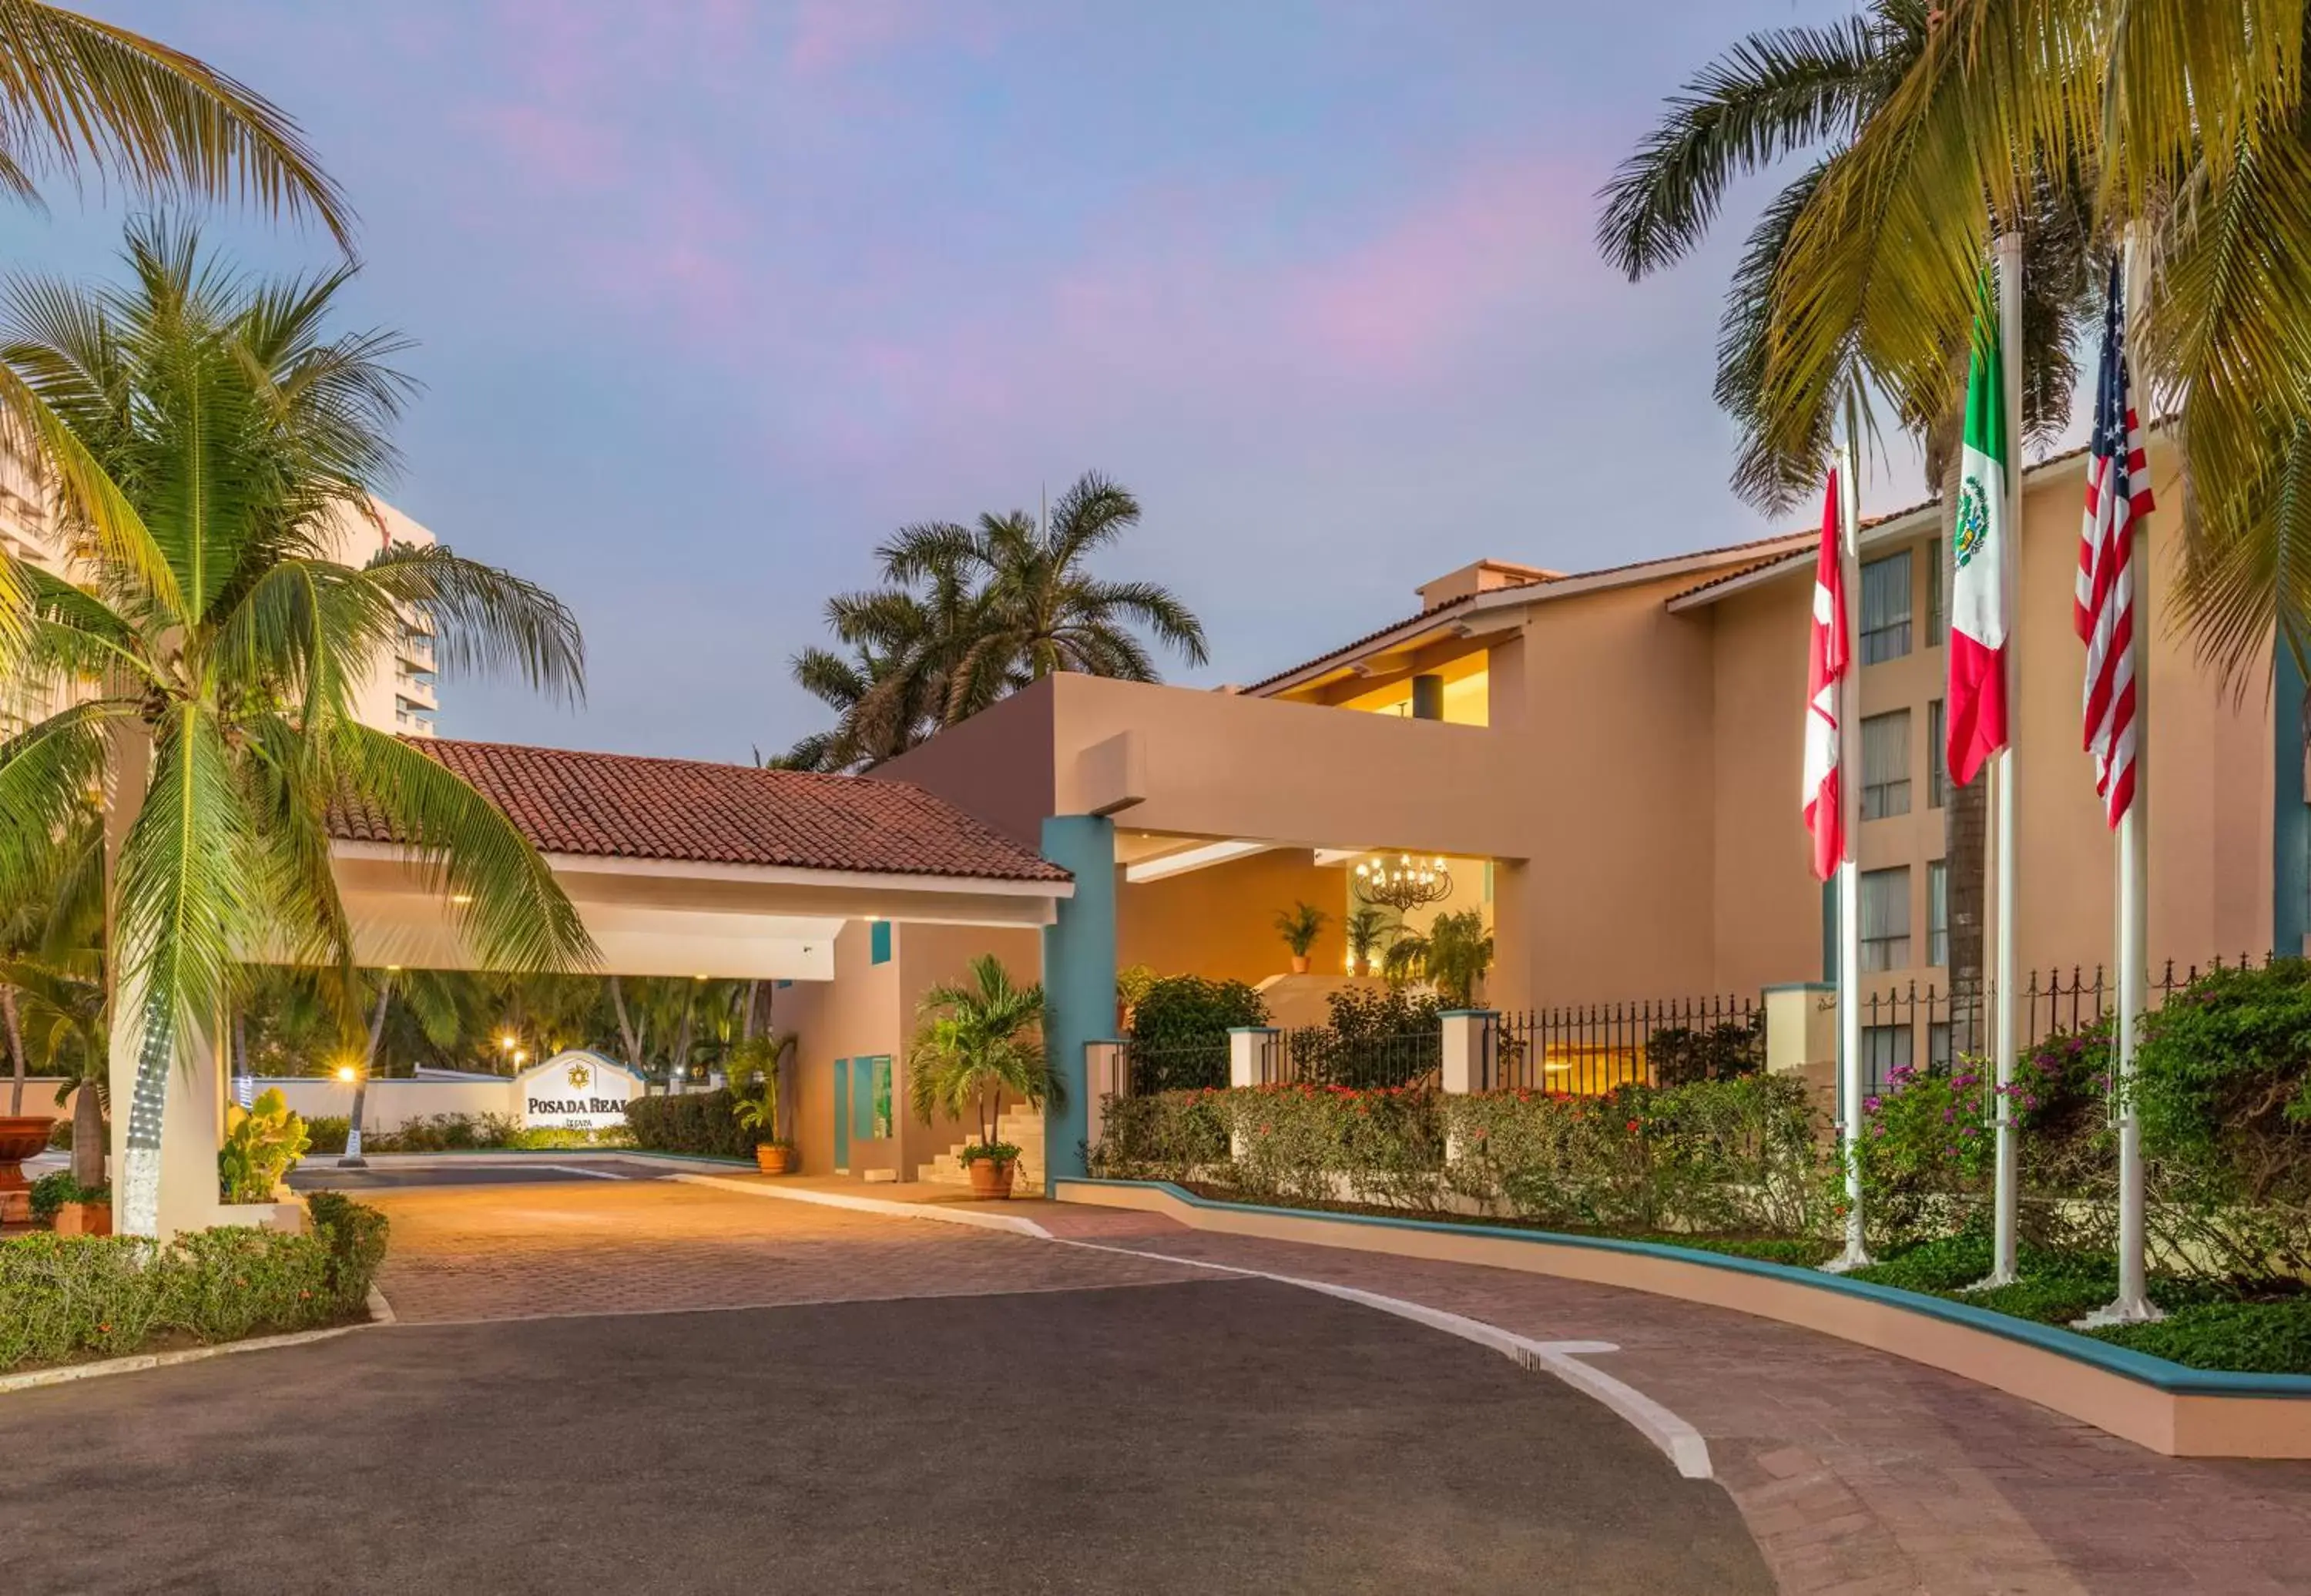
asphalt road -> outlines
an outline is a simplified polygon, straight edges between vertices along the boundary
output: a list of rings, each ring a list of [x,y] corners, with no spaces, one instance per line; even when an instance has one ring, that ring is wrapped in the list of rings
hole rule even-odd
[[[369,1330],[327,1342],[0,1397],[0,1494],[10,1588],[31,1592],[1764,1592],[1773,1585],[1729,1498],[1714,1483],[1685,1481],[1622,1420],[1557,1382],[1455,1339],[1362,1308],[1264,1281],[1235,1280],[1092,1290]]]

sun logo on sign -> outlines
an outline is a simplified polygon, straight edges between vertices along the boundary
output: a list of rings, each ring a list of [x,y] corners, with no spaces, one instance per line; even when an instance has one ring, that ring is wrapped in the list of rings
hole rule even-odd
[[[590,1084],[591,1072],[589,1068],[582,1063],[573,1063],[569,1068],[567,1074],[568,1084],[574,1090],[583,1090]]]

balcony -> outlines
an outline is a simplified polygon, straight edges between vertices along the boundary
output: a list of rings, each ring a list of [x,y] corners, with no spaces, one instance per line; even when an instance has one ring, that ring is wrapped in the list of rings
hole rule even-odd
[[[434,638],[431,632],[406,626],[398,641],[397,652],[401,659],[413,666],[430,671],[434,662]]]
[[[418,702],[397,694],[395,702],[397,729],[411,735],[429,737],[436,735],[436,712],[433,706]]]

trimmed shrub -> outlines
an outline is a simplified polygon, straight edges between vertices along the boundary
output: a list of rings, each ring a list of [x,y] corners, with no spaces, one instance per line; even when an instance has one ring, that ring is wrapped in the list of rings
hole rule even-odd
[[[1229,1093],[1222,1088],[1207,1089],[1109,1099],[1104,1106],[1102,1139],[1090,1154],[1091,1172],[1104,1178],[1190,1182],[1203,1178],[1202,1173],[1229,1159]]]
[[[2299,1298],[2284,1302],[2211,1303],[2184,1307],[2159,1322],[2108,1327],[2090,1333],[2116,1344],[2193,1367],[2259,1373],[2311,1373],[2311,1302]]]
[[[739,1125],[733,1114],[735,1096],[727,1087],[704,1093],[638,1098],[626,1104],[625,1115],[635,1146],[647,1150],[751,1160],[760,1135]]]
[[[1234,1028],[1264,1026],[1269,1021],[1267,1007],[1258,992],[1243,982],[1177,974],[1149,981],[1133,1004],[1129,1040],[1134,1044],[1137,1095],[1227,1086],[1228,1079],[1228,1032]]]
[[[309,1139],[308,1155],[342,1155],[345,1149],[350,1132],[350,1119],[345,1116],[320,1116],[305,1121],[305,1127]],[[374,1139],[366,1138],[365,1146]]]
[[[313,1234],[304,1236],[244,1227],[222,1227],[183,1235],[162,1246],[132,1237],[63,1238],[40,1234],[0,1243],[0,1369],[131,1353],[160,1336],[180,1334],[205,1343],[309,1329],[340,1321],[360,1311],[386,1247],[386,1221],[381,1213],[333,1194],[316,1194]]]
[[[477,1114],[440,1114],[410,1121],[389,1131],[364,1132],[364,1153],[434,1153],[450,1151],[484,1150],[506,1147],[520,1128],[511,1115],[488,1113]]]

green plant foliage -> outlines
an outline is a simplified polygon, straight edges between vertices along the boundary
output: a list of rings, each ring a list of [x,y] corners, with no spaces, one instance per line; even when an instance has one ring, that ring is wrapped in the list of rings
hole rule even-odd
[[[0,1243],[0,1370],[133,1353],[162,1334],[180,1334],[205,1343],[316,1328],[360,1315],[387,1243],[387,1221],[378,1211],[334,1194],[315,1194],[309,1236],[238,1226],[191,1233],[162,1244],[134,1237],[62,1238],[41,1234]]]
[[[1387,972],[1394,977],[1421,976],[1435,989],[1446,1008],[1465,1009],[1474,1006],[1476,987],[1494,962],[1495,942],[1478,910],[1438,914],[1426,934],[1408,931],[1390,946],[1386,959]]]
[[[756,1132],[737,1121],[735,1095],[726,1087],[702,1093],[633,1099],[626,1105],[625,1115],[636,1146],[644,1149],[694,1156],[751,1159],[757,1143]]]
[[[258,1203],[273,1200],[275,1189],[310,1147],[303,1120],[288,1108],[280,1090],[272,1088],[258,1095],[247,1111],[235,1105],[228,1110],[224,1141],[217,1158],[225,1200],[233,1203]]]
[[[1331,917],[1323,911],[1304,901],[1296,901],[1290,908],[1278,912],[1272,923],[1293,956],[1305,958]]]
[[[1018,1146],[1006,1142],[968,1142],[961,1147],[956,1156],[959,1164],[967,1169],[976,1163],[983,1161],[1004,1164],[1015,1163],[1023,1152]]]
[[[1401,920],[1393,912],[1367,903],[1358,907],[1349,914],[1344,923],[1344,931],[1350,956],[1360,964],[1368,964],[1402,932]]]
[[[1366,1089],[1440,1085],[1443,1051],[1442,1005],[1437,998],[1392,988],[1383,990],[1348,989],[1328,993],[1329,1025],[1289,1033],[1284,1042],[1295,1079]]]
[[[1645,1044],[1645,1057],[1656,1085],[1675,1087],[1700,1081],[1730,1079],[1759,1072],[1766,1064],[1764,1012],[1758,1009],[1749,1022],[1728,1022],[1704,1028],[1665,1027],[1653,1031]]]
[[[1264,1000],[1251,986],[1236,981],[1213,981],[1192,975],[1159,977],[1149,983],[1133,1006],[1129,1039],[1133,1045],[1134,1090],[1141,1094],[1227,1086],[1228,1082],[1228,1033],[1231,1029],[1266,1026],[1269,1017]]]
[[[446,1113],[411,1120],[389,1131],[364,1132],[364,1153],[433,1153],[510,1147],[521,1128],[511,1115],[491,1113]]]
[[[2281,1302],[2212,1303],[2184,1307],[2158,1322],[2110,1327],[2091,1332],[2108,1341],[2192,1367],[2258,1373],[2311,1374],[2311,1302],[2299,1298]]]
[[[1040,984],[1016,985],[998,956],[988,954],[972,961],[968,982],[940,984],[923,994],[909,1057],[910,1106],[921,1123],[935,1124],[940,1117],[976,1121],[980,1144],[992,1148],[1007,1094],[1033,1107],[1064,1102],[1065,1086],[1051,1066],[1042,1046],[1043,990]]]
[[[350,1119],[346,1116],[318,1116],[305,1121],[309,1155],[342,1155],[345,1150],[350,1132]],[[366,1150],[376,1151],[375,1137],[364,1138]]]
[[[51,1225],[65,1203],[109,1203],[109,1187],[83,1187],[68,1170],[51,1172],[34,1180],[29,1187],[28,1199],[31,1218],[37,1225]]]
[[[2262,969],[2216,970],[2176,993],[2144,1022],[2135,1095],[2158,1209],[2173,1218],[2173,1231],[2158,1238],[2178,1256],[2203,1258],[2217,1272],[2311,1274],[2311,962],[2289,957]]]
[[[757,1146],[792,1147],[782,1134],[780,1121],[781,1075],[797,1050],[798,1039],[790,1033],[755,1036],[738,1044],[730,1054],[726,1072],[735,1122],[742,1129],[754,1133]]]
[[[1091,1173],[1103,1178],[1159,1180],[1187,1183],[1205,1180],[1207,1172],[1229,1158],[1229,1092],[1222,1087],[1206,1087],[1192,1090],[1110,1098],[1103,1106],[1102,1139],[1090,1154]]]

